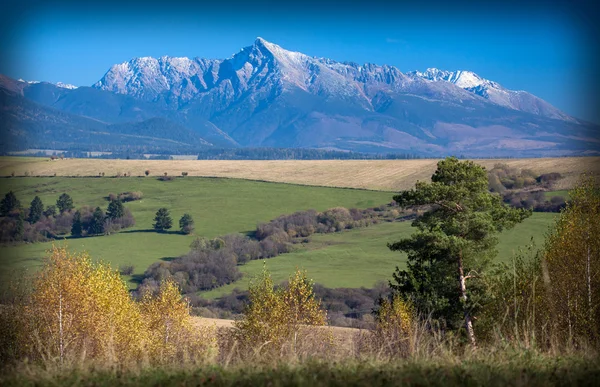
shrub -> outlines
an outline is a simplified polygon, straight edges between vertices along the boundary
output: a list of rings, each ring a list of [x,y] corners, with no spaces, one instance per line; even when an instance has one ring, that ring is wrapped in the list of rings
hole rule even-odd
[[[134,271],[134,266],[132,265],[127,265],[120,267],[120,274],[123,275],[132,275]]]
[[[551,173],[543,174],[537,177],[536,181],[543,184],[547,184],[552,183],[562,178],[561,174],[557,172],[553,172]]]
[[[375,319],[375,328],[372,332],[372,336],[371,341],[367,343],[372,347],[367,349],[378,354],[378,355],[388,359],[403,357],[407,357],[413,353],[415,344],[413,333],[416,322],[415,314],[411,305],[406,302],[398,294],[389,298],[382,299]]]
[[[283,355],[291,355],[296,357],[303,352],[301,348],[309,334],[320,333],[309,326],[326,325],[326,311],[321,309],[320,302],[314,298],[313,283],[307,279],[305,272],[298,271],[290,277],[288,285],[283,288],[275,289],[270,275],[265,266],[261,275],[252,282],[249,291],[249,303],[244,311],[243,318],[234,323],[234,336],[240,344],[242,350],[258,358],[278,358]],[[323,329],[321,342],[327,341],[326,333]]]
[[[127,202],[133,201],[140,200],[143,198],[143,193],[140,191],[133,191],[129,192],[125,192],[117,194],[111,193],[110,192],[106,198],[110,201],[113,201],[118,200],[124,203]]]

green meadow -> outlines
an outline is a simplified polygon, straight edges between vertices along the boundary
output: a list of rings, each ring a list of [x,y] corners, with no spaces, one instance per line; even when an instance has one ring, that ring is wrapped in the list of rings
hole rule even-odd
[[[352,189],[303,186],[279,183],[258,182],[238,179],[216,178],[179,177],[169,181],[160,181],[155,177],[87,178],[45,177],[18,177],[1,179],[0,184],[0,195],[4,196],[9,190],[13,190],[23,206],[27,206],[37,194],[46,206],[54,204],[59,195],[65,192],[71,195],[77,208],[86,205],[99,206],[105,210],[108,204],[106,197],[109,193],[119,193],[129,191],[141,191],[144,199],[124,204],[133,212],[136,222],[134,227],[109,236],[73,239],[67,238],[59,243],[67,243],[72,250],[89,252],[94,259],[107,261],[116,266],[132,264],[135,268],[134,275],[141,275],[149,265],[161,259],[176,257],[189,251],[189,245],[196,236],[214,237],[235,232],[246,233],[254,230],[258,223],[271,220],[282,214],[288,214],[301,210],[314,209],[319,211],[338,206],[350,208],[366,208],[389,203],[394,193]],[[52,246],[52,242],[0,247],[0,274],[9,274],[18,269],[38,266],[46,251]],[[160,234],[153,231],[152,226],[156,210],[161,207],[168,208],[173,219],[173,231],[178,230],[178,220],[185,213],[190,213],[196,222],[194,234],[186,236],[175,233]]]
[[[235,232],[246,233],[252,231],[258,223],[268,221],[280,215],[308,209],[324,210],[336,206],[366,208],[390,202],[394,193],[362,190],[304,186],[233,179],[185,177],[167,181],[138,177],[104,178],[25,177],[7,179],[2,182],[0,194],[13,190],[23,205],[28,205],[35,195],[40,196],[46,206],[54,203],[61,193],[66,192],[72,196],[76,207],[87,205],[107,208],[107,194],[142,190],[144,199],[124,204],[132,211],[137,225],[113,235],[87,238],[65,239],[53,243],[66,244],[74,251],[87,251],[94,259],[109,262],[114,266],[134,265],[134,275],[128,278],[132,287],[139,276],[154,262],[179,256],[188,252],[190,244],[196,236],[214,237]],[[395,266],[405,267],[405,256],[389,250],[385,245],[411,233],[410,222],[394,222],[332,234],[314,234],[309,244],[297,244],[295,251],[268,260],[267,265],[275,281],[283,281],[297,268],[306,269],[313,280],[328,287],[370,287],[378,281],[390,279]],[[555,214],[547,213],[535,213],[531,218],[500,236],[499,259],[507,261],[518,248],[526,245],[532,237],[540,243]],[[40,265],[42,258],[53,242],[0,247],[0,273],[3,278],[21,269],[31,270]],[[175,232],[163,234],[152,231],[153,219],[157,208],[168,207],[174,222],[174,232],[178,227],[178,220],[186,211],[194,217],[196,229],[193,235],[181,235]],[[253,261],[239,268],[245,276],[237,282],[202,294],[206,298],[218,297],[236,288],[247,289],[249,280],[262,269],[263,261]]]
[[[406,261],[405,254],[390,251],[386,244],[408,236],[413,232],[409,222],[388,222],[365,228],[349,230],[341,233],[325,234],[313,234],[310,243],[299,247],[296,251],[266,260],[266,265],[276,283],[286,280],[297,268],[306,270],[310,278],[316,282],[330,288],[343,287],[353,288],[360,287],[371,287],[377,282],[391,279],[396,266],[404,269]],[[497,261],[509,262],[515,253],[529,244],[532,238],[538,247],[542,246],[544,234],[557,214],[551,213],[534,213],[531,217],[512,229],[503,232],[499,238]],[[263,261],[252,261],[240,267],[244,277],[237,282],[206,292],[199,293],[206,298],[216,298],[229,293],[235,288],[246,290],[251,279],[262,270]]]

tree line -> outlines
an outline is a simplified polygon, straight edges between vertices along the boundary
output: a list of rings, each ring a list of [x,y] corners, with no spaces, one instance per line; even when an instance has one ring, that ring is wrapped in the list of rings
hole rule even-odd
[[[76,210],[71,196],[65,192],[58,197],[55,205],[49,205],[45,207],[40,197],[36,195],[28,207],[24,208],[13,191],[9,191],[0,202],[0,242],[41,242],[69,235],[76,237],[111,234],[123,228],[133,227],[135,220],[130,210],[124,207],[122,201],[118,199],[110,200],[105,213],[100,207],[93,208],[86,205]]]

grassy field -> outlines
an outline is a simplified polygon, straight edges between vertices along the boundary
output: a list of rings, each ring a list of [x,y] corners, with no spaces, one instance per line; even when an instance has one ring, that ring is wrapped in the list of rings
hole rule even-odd
[[[330,386],[497,386],[595,386],[600,376],[600,364],[597,359],[574,356],[554,356],[541,355],[525,351],[473,356],[465,358],[404,359],[391,362],[350,360],[340,361],[279,362],[270,364],[249,364],[227,367],[210,365],[191,367],[157,367],[128,371],[95,368],[82,370],[76,369],[70,372],[51,372],[40,370],[12,374],[4,377],[0,373],[0,382],[4,386],[25,386],[38,385],[61,386],[206,386],[307,386],[311,387]]]
[[[298,268],[307,270],[309,277],[318,283],[330,288],[343,287],[372,287],[376,282],[389,280],[396,266],[405,267],[406,255],[390,251],[385,244],[410,235],[413,231],[409,222],[397,222],[395,223],[383,223],[366,228],[350,230],[345,232],[330,234],[315,234],[312,238],[312,243],[289,254],[284,254],[266,261],[269,270],[275,282],[284,281]],[[518,252],[519,247],[525,247],[533,237],[538,247],[542,246],[544,235],[556,215],[552,213],[535,213],[523,223],[501,234],[498,249],[498,261],[510,262],[513,253]],[[245,274],[241,280],[214,290],[200,293],[204,298],[216,298],[229,293],[235,288],[246,290],[252,277],[258,274],[262,269],[263,261],[252,261],[239,268]]]
[[[67,240],[69,247],[75,250],[86,250],[96,259],[108,261],[115,265],[135,265],[135,274],[142,274],[149,265],[158,260],[178,256],[187,252],[195,235],[213,237],[230,233],[252,231],[258,223],[268,221],[282,214],[288,214],[298,210],[315,209],[321,211],[335,206],[366,208],[392,201],[392,193],[361,190],[303,186],[232,179],[187,177],[165,182],[159,181],[155,178],[75,178],[47,177],[43,178],[25,177],[5,179],[0,187],[0,195],[4,195],[8,190],[13,190],[22,204],[27,206],[35,195],[39,195],[46,206],[54,203],[61,193],[66,192],[72,196],[77,207],[84,205],[100,206],[105,209],[108,203],[104,197],[111,192],[142,191],[145,197],[141,200],[124,204],[132,211],[137,225],[115,235]],[[36,266],[47,249],[51,247],[51,242],[0,248],[0,272],[9,273],[16,268]],[[158,207],[168,207],[174,222],[174,227],[178,229],[178,220],[186,211],[194,217],[196,229],[194,235],[186,236],[174,233],[158,234],[151,230],[154,216]]]
[[[26,176],[97,176],[103,172],[108,176],[114,176],[118,173],[126,173],[135,176],[143,176],[145,170],[150,170],[152,176],[160,176],[166,172],[173,176],[180,176],[183,171],[188,172],[190,176],[226,177],[321,186],[361,188],[394,191],[411,188],[417,180],[429,180],[436,168],[437,159],[413,160],[275,160],[271,161],[201,160],[127,160],[69,159],[52,161],[48,158],[2,157],[0,161],[0,176]],[[499,159],[483,159],[474,161],[490,169],[497,163],[506,163],[515,168],[529,168],[538,173],[558,172],[566,176],[555,189],[570,189],[579,175],[583,172],[589,171],[600,177],[600,157],[582,157],[578,158]]]
[[[567,190],[558,190],[554,191],[550,191],[543,193],[545,194],[545,198],[549,200],[550,199],[553,197],[557,196],[561,196],[566,199],[569,197],[569,191]]]

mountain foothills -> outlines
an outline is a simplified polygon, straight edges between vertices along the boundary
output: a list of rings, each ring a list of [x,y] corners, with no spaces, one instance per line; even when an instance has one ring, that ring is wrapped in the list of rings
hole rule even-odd
[[[0,150],[4,152],[32,148],[102,151],[135,150],[150,152],[192,153],[209,148],[260,147],[314,148],[375,153],[409,153],[425,156],[453,154],[471,156],[546,156],[600,154],[599,126],[570,116],[530,93],[510,90],[468,71],[451,72],[432,69],[404,73],[392,66],[333,61],[286,50],[258,37],[253,44],[225,60],[195,58],[143,57],[112,66],[100,80],[90,87],[23,81],[0,76],[0,117],[3,123]]]

